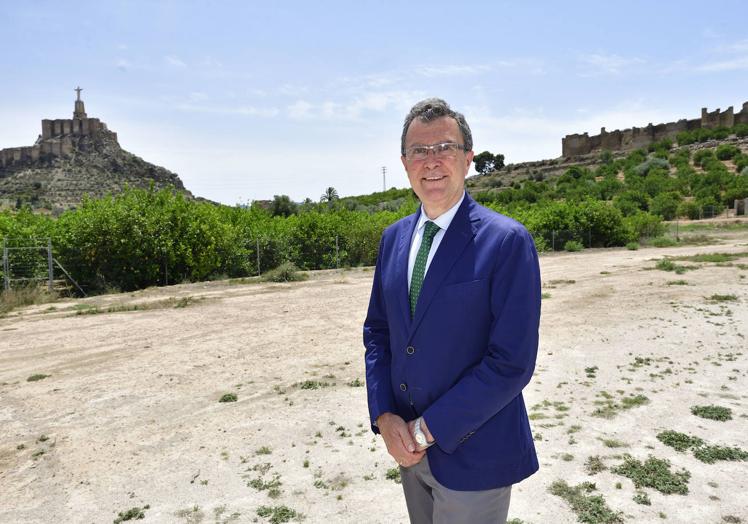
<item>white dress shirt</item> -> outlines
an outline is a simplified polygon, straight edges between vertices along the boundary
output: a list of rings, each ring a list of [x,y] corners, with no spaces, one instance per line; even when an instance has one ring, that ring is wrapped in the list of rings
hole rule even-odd
[[[428,255],[424,274],[424,278],[427,273],[432,260],[443,238],[446,231],[454,217],[465,196],[464,190],[462,196],[458,202],[448,210],[435,219],[430,219],[426,215],[422,204],[421,207],[419,219],[411,240],[408,263],[408,289],[410,289],[414,265],[422,240],[425,229],[425,224],[428,220],[434,222],[440,229],[435,235]]]

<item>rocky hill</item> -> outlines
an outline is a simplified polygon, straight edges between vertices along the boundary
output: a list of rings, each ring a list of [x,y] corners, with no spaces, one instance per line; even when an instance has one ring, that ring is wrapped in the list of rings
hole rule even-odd
[[[102,122],[85,114],[83,103],[79,98],[76,103],[73,119],[42,121],[42,134],[33,146],[0,150],[0,208],[17,207],[28,204],[37,210],[45,210],[56,213],[78,206],[85,195],[99,197],[120,192],[126,187],[148,188],[152,186],[157,189],[171,187],[192,198],[177,175],[169,170],[152,164],[121,148],[114,133]]]
[[[604,163],[605,155],[611,160],[623,158],[631,151],[607,151],[605,152],[597,152],[571,157],[564,157],[506,165],[501,169],[485,175],[475,175],[466,179],[466,186],[475,191],[493,190],[498,191],[508,188],[515,182],[521,183],[527,180],[552,180],[560,176],[573,166],[577,166],[594,170]],[[731,135],[726,138],[682,146],[694,152],[700,149],[712,149],[724,144],[735,144],[743,153],[748,153],[748,138]]]

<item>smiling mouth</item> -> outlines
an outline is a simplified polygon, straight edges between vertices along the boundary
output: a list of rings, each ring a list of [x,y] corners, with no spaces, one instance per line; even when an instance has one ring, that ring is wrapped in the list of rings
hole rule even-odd
[[[433,176],[429,177],[424,177],[424,180],[429,181],[437,181],[442,179],[446,177],[443,176]]]

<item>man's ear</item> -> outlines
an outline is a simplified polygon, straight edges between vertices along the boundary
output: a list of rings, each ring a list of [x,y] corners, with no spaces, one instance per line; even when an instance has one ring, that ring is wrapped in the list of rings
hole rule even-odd
[[[472,150],[471,150],[467,152],[466,153],[467,167],[467,171],[469,171],[470,167],[471,163],[472,165],[474,155],[474,151]]]
[[[405,155],[401,155],[401,161],[407,173],[407,166],[406,159]]]

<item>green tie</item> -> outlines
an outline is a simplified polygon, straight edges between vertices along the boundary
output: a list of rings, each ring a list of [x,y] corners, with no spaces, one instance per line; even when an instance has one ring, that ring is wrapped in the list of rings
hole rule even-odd
[[[440,227],[430,220],[425,223],[425,231],[416,258],[413,269],[410,288],[410,305],[411,317],[414,317],[417,302],[423,283],[425,272],[426,264],[433,240]]]

